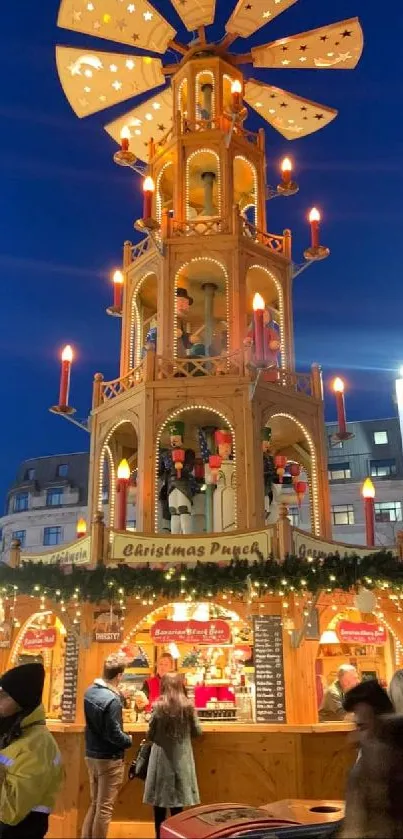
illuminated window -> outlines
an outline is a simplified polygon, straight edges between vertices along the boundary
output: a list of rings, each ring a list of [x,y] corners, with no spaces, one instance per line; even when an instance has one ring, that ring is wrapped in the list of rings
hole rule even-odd
[[[374,509],[375,507],[375,520],[378,522],[402,522],[402,506],[400,501],[387,501],[385,502],[375,502]]]
[[[25,547],[26,537],[26,530],[18,530],[13,532],[12,533],[12,539],[15,540],[19,540],[21,547]]]
[[[63,488],[53,488],[48,490],[46,498],[46,506],[61,506],[63,503]]]
[[[351,479],[351,473],[350,464],[347,462],[343,463],[333,463],[328,465],[328,477],[330,481],[334,481],[345,480]]]
[[[354,509],[353,505],[349,504],[341,505],[332,506],[332,520],[334,525],[352,525],[355,523],[354,516]]]
[[[63,529],[61,526],[45,527],[44,530],[44,537],[43,542],[44,546],[51,546],[60,544],[63,540]]]
[[[384,445],[388,444],[388,432],[383,430],[384,431],[375,431],[373,435],[374,439],[374,444],[377,445]]]
[[[69,470],[68,464],[60,464],[57,468],[57,475],[58,477],[62,477],[64,478],[68,476],[68,468]]]
[[[14,501],[14,512],[22,512],[28,510],[29,506],[29,494],[26,492],[22,493],[15,494]]]
[[[388,477],[392,476],[396,474],[396,461],[393,459],[384,459],[382,460],[371,460],[370,465],[370,472],[371,476],[376,477]]]

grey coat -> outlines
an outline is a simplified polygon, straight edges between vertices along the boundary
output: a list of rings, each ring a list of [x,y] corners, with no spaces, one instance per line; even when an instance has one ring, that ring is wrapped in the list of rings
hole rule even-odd
[[[155,711],[151,717],[148,738],[152,745],[145,786],[143,802],[157,807],[170,808],[193,806],[200,802],[191,738],[202,734],[201,725],[195,712],[191,724],[181,740],[175,740],[167,735],[164,716]]]

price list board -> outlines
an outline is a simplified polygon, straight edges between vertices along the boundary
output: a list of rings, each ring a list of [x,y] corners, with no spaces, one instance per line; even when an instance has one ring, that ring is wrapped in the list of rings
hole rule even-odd
[[[62,712],[62,720],[66,722],[74,722],[76,715],[77,689],[79,650],[79,643],[77,635],[69,631],[66,636],[64,675],[64,686],[61,706]]]
[[[283,658],[283,633],[281,615],[254,617],[254,647],[256,723],[286,723],[285,688]]]

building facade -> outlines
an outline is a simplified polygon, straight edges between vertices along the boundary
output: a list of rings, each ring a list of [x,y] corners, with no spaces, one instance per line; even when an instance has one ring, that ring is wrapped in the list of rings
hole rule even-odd
[[[20,464],[15,481],[10,488],[7,495],[5,514],[0,520],[2,538],[0,559],[6,562],[12,539],[18,539],[24,551],[34,553],[50,547],[68,543],[75,539],[78,518],[87,518],[88,471],[89,453],[76,453],[66,455],[55,455],[26,460]]]

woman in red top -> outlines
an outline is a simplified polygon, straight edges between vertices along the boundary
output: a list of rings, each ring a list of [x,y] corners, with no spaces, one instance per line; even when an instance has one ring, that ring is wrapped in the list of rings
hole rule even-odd
[[[165,651],[160,657],[158,661],[155,675],[147,679],[143,684],[142,691],[145,699],[144,706],[141,710],[150,711],[161,695],[161,681],[164,675],[173,671],[174,667],[174,660],[171,654]]]

